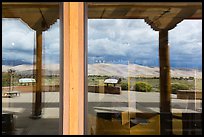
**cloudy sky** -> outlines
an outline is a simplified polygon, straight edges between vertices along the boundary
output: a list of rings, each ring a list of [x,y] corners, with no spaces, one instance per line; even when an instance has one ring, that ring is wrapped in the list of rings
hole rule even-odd
[[[152,28],[143,21],[145,20],[128,20],[126,19],[122,20],[116,19],[118,20],[96,20],[88,20],[88,59],[89,63],[99,63],[103,62],[108,63],[121,63],[125,64],[130,63],[134,63],[143,65],[158,66],[158,32],[151,29]],[[202,64],[202,20],[186,20],[177,25],[177,27],[169,32],[170,58],[171,63],[172,67],[185,67],[201,68]],[[26,63],[33,61],[33,56],[35,36],[35,31],[31,30],[26,24],[19,20],[13,19],[2,19],[2,61],[11,60],[20,60]],[[45,63],[50,64],[54,64],[59,63],[59,20],[47,31],[43,33],[43,58]]]
[[[3,61],[7,60],[11,61],[11,65],[16,63],[17,62],[33,63],[34,53],[34,47],[36,47],[35,42],[36,39],[35,34],[36,36],[35,31],[32,30],[27,24],[23,22],[19,19],[2,19],[2,59]],[[59,62],[59,20],[57,20],[57,22],[51,26],[49,30],[43,32],[43,60],[45,64],[58,64]]]

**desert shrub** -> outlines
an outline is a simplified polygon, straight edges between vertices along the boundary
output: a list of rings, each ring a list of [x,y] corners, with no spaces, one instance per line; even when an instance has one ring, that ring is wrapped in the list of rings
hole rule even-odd
[[[176,94],[178,90],[186,90],[190,89],[188,85],[179,83],[172,83],[171,86],[173,95],[174,94]]]
[[[187,79],[191,80],[194,80],[194,77],[190,77]]]
[[[122,82],[121,85],[121,89],[124,90],[128,90],[128,83],[126,82]]]
[[[183,77],[179,77],[179,80],[183,80],[184,78]]]
[[[136,82],[135,85],[135,90],[137,91],[146,92],[150,92],[152,90],[152,86],[150,84],[143,82]]]

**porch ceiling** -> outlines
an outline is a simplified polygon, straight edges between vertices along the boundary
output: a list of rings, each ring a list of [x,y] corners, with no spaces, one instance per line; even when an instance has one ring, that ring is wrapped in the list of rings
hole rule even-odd
[[[91,19],[143,19],[155,30],[166,29],[170,29],[175,27],[175,25],[185,19],[202,19],[202,2],[88,2],[88,18]],[[48,29],[59,17],[59,3],[50,3],[38,2],[40,3],[33,2],[15,3],[4,2],[2,5],[2,18],[20,18],[28,24],[31,28],[35,30],[39,30],[43,31]]]
[[[174,28],[177,24],[185,19],[202,19],[202,3],[200,2],[105,2],[89,2],[88,5],[88,18],[93,19],[145,19],[145,22],[151,26],[154,30],[158,31],[162,29],[169,29],[167,30]]]
[[[54,24],[59,17],[59,4],[57,3],[42,3],[44,2],[36,3],[25,3],[27,2],[21,3],[8,3],[4,2],[6,3],[2,3],[2,18],[21,18],[24,22],[28,24],[28,26],[35,30],[42,31],[44,31],[48,29],[52,24]]]
[[[172,18],[176,16],[180,11],[185,10],[194,10],[193,14],[190,15],[186,17],[185,12],[178,16],[177,17],[177,18],[190,19],[201,19],[202,17],[202,3],[200,2],[105,2],[89,2],[88,5],[88,16],[89,18],[102,19],[100,18],[107,19],[111,19],[109,18],[118,19],[143,19],[147,17],[153,17],[157,18],[161,16],[165,13],[165,18]],[[166,12],[167,12],[168,10],[168,15]]]

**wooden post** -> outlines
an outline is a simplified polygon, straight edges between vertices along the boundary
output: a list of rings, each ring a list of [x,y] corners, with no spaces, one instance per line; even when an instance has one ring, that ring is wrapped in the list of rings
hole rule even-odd
[[[32,118],[37,119],[35,118],[39,118],[41,117],[42,105],[42,93],[41,95],[42,91],[42,31],[36,31],[37,42],[36,51],[37,51],[36,54],[36,90],[34,90],[34,96],[33,111]]]
[[[160,70],[160,131],[161,135],[165,135],[172,134],[172,128],[171,109],[171,86],[170,67],[169,55],[168,36],[168,30],[160,30],[159,33],[159,52]]]
[[[84,6],[85,6],[83,2],[64,2],[62,7],[63,11],[61,28],[63,36],[62,43],[62,65],[61,69],[62,73],[62,90],[63,92],[61,97],[62,105],[61,111],[63,119],[62,121],[63,135],[84,135],[84,99],[85,95],[84,84],[85,66],[84,62],[85,58],[85,42],[84,35],[85,23]]]

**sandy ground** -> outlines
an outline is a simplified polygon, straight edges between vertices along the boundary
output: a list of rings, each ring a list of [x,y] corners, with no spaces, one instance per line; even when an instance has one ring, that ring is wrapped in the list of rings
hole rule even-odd
[[[2,111],[5,112],[9,112],[14,114],[15,118],[15,122],[16,134],[21,134],[26,135],[24,134],[31,135],[57,135],[59,131],[59,93],[57,92],[45,92],[47,93],[43,93],[43,97],[42,98],[44,103],[43,105],[42,114],[42,118],[40,119],[35,120],[30,118],[30,117],[32,113],[32,103],[33,97],[32,93],[21,93],[21,95],[16,97],[10,98],[2,98]]]

